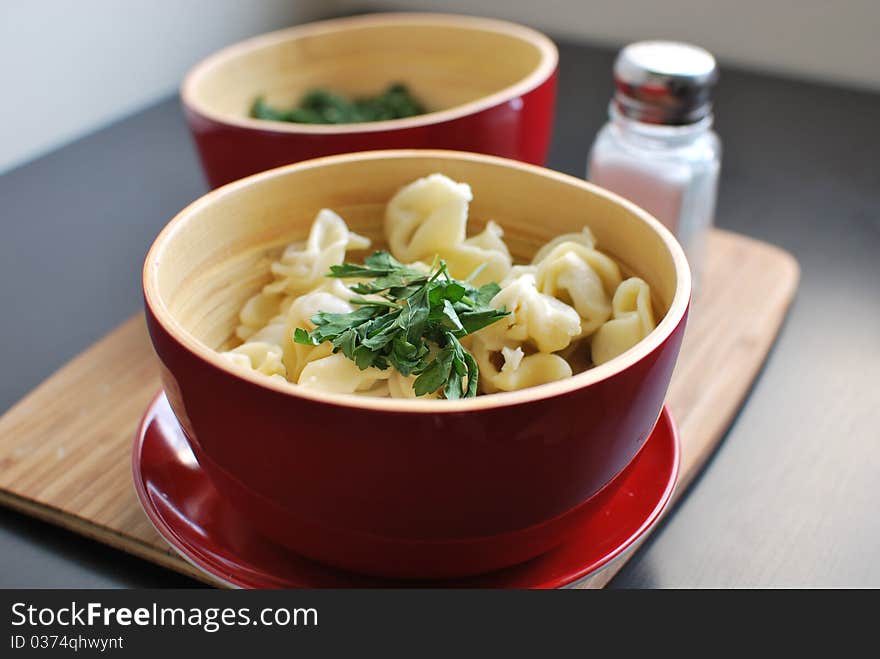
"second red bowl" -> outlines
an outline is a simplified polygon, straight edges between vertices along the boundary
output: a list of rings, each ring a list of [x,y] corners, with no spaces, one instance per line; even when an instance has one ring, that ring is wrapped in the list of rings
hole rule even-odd
[[[325,155],[388,148],[443,148],[491,154],[543,165],[549,148],[555,100],[558,53],[553,41],[537,31],[508,22],[465,16],[414,13],[369,15],[319,22],[263,35],[226,48],[201,62],[187,75],[181,90],[183,105],[208,180],[212,188],[269,168]],[[377,94],[395,81],[406,84],[431,112],[414,117],[380,122],[331,125],[301,124],[250,118],[250,107],[258,95],[281,107],[293,106],[304,92],[319,87],[350,96]]]

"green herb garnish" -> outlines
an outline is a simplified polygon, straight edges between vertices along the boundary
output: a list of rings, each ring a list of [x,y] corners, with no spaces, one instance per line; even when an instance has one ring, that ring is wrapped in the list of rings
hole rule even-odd
[[[377,251],[365,259],[364,265],[345,263],[332,267],[327,277],[369,279],[349,287],[360,296],[369,295],[373,298],[356,297],[350,301],[359,307],[350,313],[340,314],[320,312],[311,318],[316,327],[312,332],[298,327],[294,333],[294,342],[307,345],[318,345],[326,341],[332,342],[334,352],[341,352],[363,369],[374,367],[384,370],[391,366],[406,376],[415,374],[414,391],[418,397],[441,389],[447,399],[476,396],[479,370],[475,359],[464,348],[458,339],[483,328],[508,315],[507,310],[490,307],[489,302],[500,290],[498,283],[490,283],[478,288],[465,281],[455,280],[449,275],[444,261],[438,260],[429,273],[407,267],[384,251]]]
[[[250,113],[253,118],[300,123],[321,124],[337,124],[382,121],[409,117],[425,113],[425,108],[409,91],[404,84],[392,84],[382,93],[376,96],[350,100],[338,94],[322,89],[316,89],[308,92],[301,98],[298,106],[284,111],[268,105],[263,97],[257,98],[253,104]]]

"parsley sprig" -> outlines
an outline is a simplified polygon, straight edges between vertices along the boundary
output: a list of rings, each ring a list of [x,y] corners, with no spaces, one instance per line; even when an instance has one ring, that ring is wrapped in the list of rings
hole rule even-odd
[[[455,280],[449,275],[445,261],[438,260],[428,273],[402,265],[386,251],[377,251],[365,259],[364,265],[348,263],[332,266],[328,277],[366,280],[349,287],[357,296],[350,301],[359,308],[344,314],[319,312],[310,319],[316,328],[310,332],[298,327],[294,333],[294,342],[307,345],[317,345],[330,340],[334,352],[341,352],[362,370],[372,366],[382,370],[392,367],[405,376],[415,374],[414,391],[419,396],[441,390],[448,400],[476,396],[479,370],[474,357],[464,349],[459,339],[483,328],[508,315],[505,309],[495,309],[488,304],[501,288],[497,283],[489,283],[478,288],[465,281]]]
[[[315,89],[308,92],[300,99],[298,106],[287,109],[282,109],[268,104],[263,97],[257,97],[251,108],[251,116],[258,119],[314,124],[337,124],[382,121],[409,117],[424,114],[426,109],[405,85],[397,83],[389,86],[385,91],[378,95],[351,100],[339,94],[323,89]]]

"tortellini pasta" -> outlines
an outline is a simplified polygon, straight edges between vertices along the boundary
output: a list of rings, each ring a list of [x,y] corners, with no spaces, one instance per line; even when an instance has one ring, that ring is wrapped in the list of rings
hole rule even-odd
[[[248,366],[263,373],[280,375],[295,383],[306,364],[331,354],[333,348],[328,344],[310,346],[294,343],[293,334],[296,328],[313,329],[311,317],[320,311],[331,313],[348,313],[353,308],[338,294],[348,289],[328,284],[320,288],[296,298],[291,298],[286,310],[269,320],[265,327],[251,334],[241,346],[221,354],[240,366]],[[243,356],[249,359],[249,364],[243,360]]]
[[[613,260],[592,248],[577,242],[565,241],[559,243],[536,264],[536,286],[541,293],[557,298],[570,305],[577,311],[581,319],[581,337],[591,334],[612,315],[611,297],[621,282],[619,267]]]
[[[276,344],[260,341],[253,341],[242,345],[230,351],[220,354],[230,362],[240,368],[252,369],[263,374],[286,380],[286,371],[283,361],[283,350]]]
[[[413,399],[417,398],[414,389],[415,375],[411,375],[405,376],[398,372],[392,370],[388,378],[388,389],[390,397],[395,398],[404,398]],[[440,393],[434,392],[420,397],[421,398],[438,398]]]
[[[335,353],[310,362],[303,369],[297,381],[300,387],[338,393],[354,393],[371,396],[389,396],[388,379],[391,374],[391,369],[380,370],[372,367],[362,370],[353,362],[340,353]]]
[[[562,243],[570,242],[582,245],[589,248],[594,248],[596,244],[596,239],[589,227],[585,226],[581,232],[563,234],[553,239],[541,247],[535,254],[531,263],[536,264],[543,260],[549,253]]]
[[[462,279],[467,278],[477,286],[494,281],[498,281],[504,278],[511,268],[512,259],[506,246],[502,240],[503,230],[495,222],[489,221],[484,231],[456,246],[437,254],[447,262],[450,272],[454,277]]]
[[[634,277],[623,281],[615,292],[612,303],[613,319],[606,322],[596,331],[591,340],[591,350],[592,360],[595,365],[604,363],[623,353],[647,336],[655,327],[649,286],[642,279]]]
[[[370,240],[350,231],[344,221],[335,212],[323,208],[315,219],[304,247],[295,244],[288,246],[279,260],[271,265],[271,270],[276,280],[264,287],[263,292],[268,294],[281,293],[289,295],[298,295],[308,291],[321,283],[332,265],[338,264],[344,261],[347,250],[367,249],[370,245]]]
[[[499,352],[493,349],[478,337],[473,344],[473,352],[479,366],[482,390],[486,393],[493,393],[499,391],[511,391],[539,385],[563,379],[572,375],[572,368],[564,358],[556,354],[538,352],[525,356],[522,346],[502,346]],[[499,369],[493,361],[499,357],[503,364]]]
[[[342,218],[329,209],[322,209],[315,218],[305,244],[293,243],[286,248],[279,261],[272,263],[270,269],[274,280],[246,302],[240,313],[240,322],[235,333],[240,340],[246,340],[278,314],[283,313],[295,297],[314,289],[325,281],[324,275],[329,271],[330,266],[342,263],[348,250],[362,250],[370,247],[369,239],[350,231]]]
[[[286,325],[284,315],[280,314],[273,318],[262,328],[250,334],[243,344],[230,351],[222,353],[229,361],[241,367],[248,367],[265,374],[282,377],[287,379],[288,373],[284,358],[286,335]]]
[[[490,221],[483,232],[471,238],[465,238],[469,203],[472,199],[472,192],[467,184],[455,182],[441,174],[433,174],[403,187],[389,202],[385,215],[385,232],[393,255],[403,262],[423,261],[430,264],[436,256],[445,259],[452,276],[459,279],[468,278],[477,273],[472,280],[475,285],[502,280],[511,267],[512,260],[508,249],[502,240],[503,231],[499,225]]]
[[[287,378],[292,381],[297,382],[306,364],[330,355],[332,351],[332,346],[326,342],[318,346],[309,346],[292,342],[293,334],[296,328],[311,330],[315,327],[311,320],[312,316],[322,311],[329,313],[347,313],[352,310],[352,306],[332,293],[325,290],[317,290],[297,298],[291,305],[285,319],[284,363],[287,373]]]
[[[437,258],[445,261],[450,275],[459,280],[469,279],[475,287],[495,281],[501,288],[488,304],[510,314],[461,339],[462,347],[472,354],[479,368],[479,392],[485,394],[512,391],[569,378],[577,370],[607,362],[635,345],[655,328],[649,284],[635,276],[624,280],[617,262],[597,249],[596,238],[587,226],[581,232],[562,234],[540,248],[530,263],[514,265],[500,225],[488,219],[482,231],[468,237],[469,206],[473,196],[470,186],[434,173],[399,189],[385,209],[384,231],[391,255],[412,268],[430,272]],[[344,263],[348,251],[368,249],[370,240],[350,231],[342,217],[326,208],[317,214],[306,241],[290,245],[270,267],[272,280],[242,306],[234,336],[242,343],[221,355],[237,368],[249,369],[307,389],[380,397],[415,398],[415,374],[404,375],[393,368],[360,367],[326,341],[317,346],[300,344],[292,340],[296,329],[315,330],[312,319],[317,313],[348,314],[359,306],[350,287],[354,282],[325,277],[331,266]],[[440,349],[432,343],[430,357]],[[439,398],[439,391],[422,398]]]
[[[470,187],[464,183],[457,183],[440,174],[433,174],[403,187],[388,203],[385,214],[385,232],[392,254],[402,262],[411,262],[426,258],[430,261],[439,252],[459,245],[465,240],[468,206],[473,197]]]
[[[481,331],[480,335],[487,343],[499,346],[513,342],[519,343],[532,342],[540,352],[549,353],[565,349],[581,332],[580,316],[573,308],[553,297],[537,291],[535,275],[526,273],[507,283],[491,301],[492,306],[499,309],[506,308],[511,314]]]
[[[271,320],[282,312],[282,306],[291,302],[293,298],[284,296],[280,294],[268,294],[261,292],[252,297],[246,302],[239,315],[240,323],[236,330],[236,334],[240,340],[246,340],[266,325]]]

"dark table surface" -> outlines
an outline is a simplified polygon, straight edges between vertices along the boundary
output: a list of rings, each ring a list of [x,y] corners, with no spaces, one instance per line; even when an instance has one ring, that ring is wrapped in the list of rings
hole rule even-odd
[[[880,130],[880,95],[724,70],[717,96],[717,128],[725,147],[717,225],[780,245],[795,254],[802,267],[801,287],[780,337],[742,410],[699,480],[612,583],[614,587],[880,586],[880,325]],[[74,355],[140,308],[140,265],[159,228],[206,187],[176,99],[170,99],[0,177],[0,216],[4,235],[0,245],[0,411],[5,410]],[[193,581],[49,525],[0,508],[0,587],[136,587],[197,585]],[[582,176],[589,144],[606,117],[613,52],[563,43],[556,131],[548,166]]]

